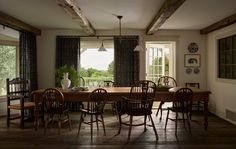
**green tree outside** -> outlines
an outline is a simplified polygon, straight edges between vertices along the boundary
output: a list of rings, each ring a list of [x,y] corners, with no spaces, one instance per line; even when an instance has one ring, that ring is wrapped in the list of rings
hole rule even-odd
[[[10,78],[11,79],[15,77],[16,77],[16,46],[12,46],[0,45],[0,76],[0,95],[5,95],[6,93],[6,78]]]

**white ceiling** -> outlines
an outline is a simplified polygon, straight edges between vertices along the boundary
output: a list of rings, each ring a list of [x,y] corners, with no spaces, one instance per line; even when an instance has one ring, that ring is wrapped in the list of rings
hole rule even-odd
[[[118,20],[115,15],[123,15],[122,24],[122,28],[133,29],[146,29],[148,25],[152,20],[165,0],[76,0],[80,8],[96,30],[105,30],[118,28]],[[81,29],[77,21],[73,20],[68,14],[66,14],[63,8],[59,7],[56,0],[0,0],[0,11],[4,12],[29,24],[40,29]],[[236,0],[187,0],[164,24],[160,29],[201,29],[210,25],[232,14],[236,13]]]

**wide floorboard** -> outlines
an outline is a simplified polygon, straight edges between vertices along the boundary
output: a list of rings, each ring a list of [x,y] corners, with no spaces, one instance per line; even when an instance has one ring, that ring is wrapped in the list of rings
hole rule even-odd
[[[155,111],[153,115],[154,120],[160,140],[156,141],[154,132],[150,126],[146,132],[144,132],[144,126],[133,127],[130,142],[127,141],[128,127],[123,126],[120,135],[116,135],[117,133],[119,124],[117,118],[108,111],[107,110],[104,116],[107,136],[104,136],[101,123],[99,126],[99,130],[98,132],[94,123],[94,129],[93,142],[90,138],[90,126],[83,124],[79,137],[77,136],[78,126],[78,122],[80,117],[80,113],[71,113],[72,125],[72,129],[70,132],[67,126],[63,126],[60,136],[55,125],[47,129],[46,135],[45,136],[43,126],[40,126],[39,130],[35,131],[33,128],[33,122],[27,122],[24,130],[20,129],[17,121],[8,128],[6,126],[6,117],[0,117],[0,149],[17,148],[17,149],[36,148],[42,149],[51,148],[53,149],[68,148],[72,149],[77,148],[92,148],[111,149],[128,148],[141,149],[139,148],[151,149],[155,148],[160,149],[184,148],[199,149],[205,148],[212,149],[236,149],[236,126],[212,114],[209,114],[209,126],[206,132],[203,127],[201,113],[194,113],[191,124],[191,134],[185,129],[182,122],[179,122],[177,137],[175,134],[174,122],[170,121],[168,123],[167,131],[164,130],[165,122],[165,114],[163,114],[163,118],[160,122],[159,117],[155,117]],[[143,117],[137,117],[134,122],[143,122]],[[123,120],[125,121],[129,119],[124,115]],[[85,117],[89,120],[89,115]]]

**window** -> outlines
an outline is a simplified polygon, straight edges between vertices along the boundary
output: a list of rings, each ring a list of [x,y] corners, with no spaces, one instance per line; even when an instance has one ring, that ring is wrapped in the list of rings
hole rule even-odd
[[[98,49],[101,45],[102,44],[102,40],[94,39],[89,40],[85,40],[81,39],[80,60],[80,75],[84,78],[86,86],[99,86],[100,83],[105,80],[109,80],[113,81],[114,79],[114,44],[112,39],[107,40],[103,40],[103,44],[105,48],[108,51],[98,51]]]
[[[17,76],[18,72],[18,42],[9,42],[0,40],[0,96],[2,96],[6,95],[6,78],[10,78],[11,79]]]
[[[151,80],[155,82],[158,82],[159,77],[160,77],[165,75],[174,77],[174,53],[173,55],[175,48],[175,42],[169,41],[158,41],[154,42],[147,42],[146,45],[147,50],[146,57],[146,79]]]
[[[224,38],[218,40],[218,76],[219,78],[232,79],[236,79],[236,35],[234,35]]]

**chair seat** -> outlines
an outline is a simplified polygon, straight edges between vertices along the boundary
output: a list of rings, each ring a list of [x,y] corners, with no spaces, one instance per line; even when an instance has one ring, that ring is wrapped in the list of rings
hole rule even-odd
[[[35,107],[35,102],[24,102],[24,109],[31,109]],[[20,110],[21,109],[21,105],[19,104],[12,104],[8,106],[9,109],[13,109]]]

